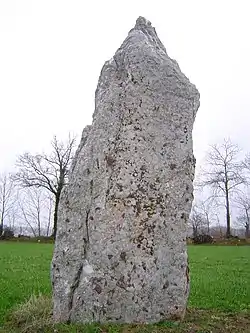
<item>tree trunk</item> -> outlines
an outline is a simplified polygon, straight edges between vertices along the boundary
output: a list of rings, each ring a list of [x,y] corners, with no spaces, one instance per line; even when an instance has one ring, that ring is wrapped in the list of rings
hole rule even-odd
[[[40,213],[38,213],[38,235],[40,238],[41,234],[41,224],[40,217]]]
[[[0,228],[0,237],[2,235],[4,227],[3,213],[3,211],[1,215]]]
[[[230,207],[229,198],[228,187],[226,183],[225,193],[226,191],[226,220],[227,226],[226,237],[229,238],[231,237],[231,229],[230,212]]]
[[[207,213],[206,213],[207,227],[207,232],[209,236],[210,234],[210,223],[209,218]]]
[[[197,237],[198,232],[198,228],[197,227],[193,225],[193,238]]]
[[[58,213],[59,202],[60,200],[61,191],[58,191],[55,196],[55,200],[54,215],[54,221],[52,237],[55,239],[56,237],[57,229]]]
[[[245,233],[245,237],[246,239],[250,238],[250,230],[249,232],[250,224],[250,220],[248,212],[248,210],[249,209],[245,208],[246,215],[247,217],[247,221],[245,225],[245,230],[246,228]]]
[[[49,209],[48,222],[46,235],[48,238],[49,234],[51,221],[52,207],[52,200],[50,197]]]
[[[246,229],[245,232],[245,237],[246,239],[250,238],[250,229],[249,231],[250,227],[249,229],[250,225],[248,224],[246,224],[245,229]]]

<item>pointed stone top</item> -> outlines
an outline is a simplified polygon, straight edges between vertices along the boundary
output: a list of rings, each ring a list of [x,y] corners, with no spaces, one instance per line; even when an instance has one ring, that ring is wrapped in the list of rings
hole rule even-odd
[[[154,49],[155,46],[159,50],[161,49],[163,52],[167,54],[164,46],[160,40],[157,34],[155,29],[152,25],[150,21],[145,18],[141,16],[139,16],[136,21],[135,27],[130,31],[133,32],[138,31],[143,33],[146,39],[147,43],[147,44],[151,44]]]
[[[136,21],[135,29],[136,28],[147,27],[151,27],[151,22],[147,20],[147,19],[141,16],[139,16]]]

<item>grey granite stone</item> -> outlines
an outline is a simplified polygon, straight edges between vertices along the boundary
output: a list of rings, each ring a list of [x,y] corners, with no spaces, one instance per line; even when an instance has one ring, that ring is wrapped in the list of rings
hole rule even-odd
[[[106,62],[101,72],[96,93],[93,123],[85,129],[72,166],[69,185],[64,189],[60,203],[58,229],[52,265],[52,273],[54,316],[55,322],[89,322],[154,323],[162,320],[182,318],[185,312],[189,293],[189,281],[186,242],[187,223],[193,198],[193,183],[195,163],[192,144],[192,129],[199,103],[199,93],[182,72],[177,63],[169,57],[150,22],[140,16],[131,32],[110,61]]]

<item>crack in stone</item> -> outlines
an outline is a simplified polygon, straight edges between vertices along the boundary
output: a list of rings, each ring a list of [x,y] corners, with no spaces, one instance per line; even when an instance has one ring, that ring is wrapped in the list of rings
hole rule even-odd
[[[68,309],[69,307],[69,314],[68,323],[70,323],[71,319],[71,315],[73,306],[73,302],[74,296],[75,291],[79,285],[80,281],[80,279],[82,272],[83,268],[83,264],[81,263],[76,273],[72,284],[70,288],[69,304]]]
[[[89,216],[90,210],[89,208],[86,212],[85,224],[86,228],[87,243],[88,246],[89,244]]]

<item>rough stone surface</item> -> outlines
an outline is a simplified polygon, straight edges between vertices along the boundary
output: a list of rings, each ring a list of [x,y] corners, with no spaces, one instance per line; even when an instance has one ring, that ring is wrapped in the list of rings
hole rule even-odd
[[[58,231],[52,265],[52,273],[54,316],[56,322],[112,322],[131,323],[141,322],[150,323],[172,318],[181,318],[185,312],[189,291],[189,282],[186,245],[186,228],[193,197],[194,158],[192,148],[192,127],[199,104],[199,94],[197,90],[182,73],[177,63],[169,57],[150,22],[140,16],[126,39],[110,61],[106,62],[101,72],[96,93],[96,103],[92,125],[84,129],[82,139],[73,162],[69,185],[64,190],[60,204]]]

